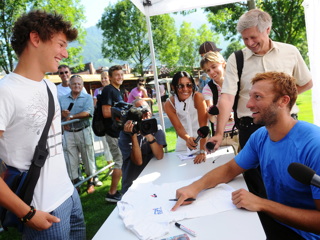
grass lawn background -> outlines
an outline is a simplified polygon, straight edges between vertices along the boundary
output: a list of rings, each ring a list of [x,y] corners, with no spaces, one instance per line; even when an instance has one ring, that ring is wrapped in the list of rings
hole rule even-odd
[[[107,171],[106,171],[99,174],[99,179],[103,182],[103,186],[97,187],[95,193],[88,195],[85,191],[87,186],[83,185],[81,188],[82,192],[80,195],[84,213],[87,231],[87,239],[92,239],[95,234],[113,210],[115,208],[116,204],[105,202],[105,196],[109,188],[111,181],[111,177],[106,175]],[[313,123],[312,103],[311,98],[311,90],[310,90],[298,96],[297,104],[300,110],[298,116],[299,120],[303,120],[308,122]],[[175,131],[173,127],[166,130],[166,135],[168,147],[167,146],[168,152],[174,151],[175,144],[176,140],[176,135]],[[0,233],[0,240],[9,240],[21,239],[21,234],[14,229],[10,229],[7,233],[6,231]],[[97,162],[98,170],[107,165],[103,155],[97,158]],[[157,106],[155,103],[154,107],[154,111],[157,112]]]

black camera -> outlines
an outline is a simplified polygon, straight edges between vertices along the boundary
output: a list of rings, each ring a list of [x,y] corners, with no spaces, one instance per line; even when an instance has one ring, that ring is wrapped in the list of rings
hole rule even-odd
[[[123,130],[125,123],[129,120],[131,120],[134,124],[134,126],[132,132],[135,133],[139,133],[139,132],[143,135],[151,134],[156,132],[158,131],[157,120],[154,118],[142,120],[144,114],[148,112],[149,112],[149,110],[148,106],[146,106],[134,107],[132,104],[124,102],[118,102],[114,104],[115,105],[111,108],[111,112],[113,123],[113,128],[117,130]]]

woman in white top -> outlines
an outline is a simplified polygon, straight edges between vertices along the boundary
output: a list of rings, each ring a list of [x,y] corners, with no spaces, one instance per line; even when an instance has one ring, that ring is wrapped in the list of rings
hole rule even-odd
[[[198,135],[197,130],[201,127],[207,125],[206,104],[204,99],[201,93],[195,91],[195,82],[191,75],[184,71],[180,71],[173,76],[172,85],[175,94],[169,98],[165,104],[165,110],[169,118],[177,133],[178,137],[176,145],[176,152],[182,151],[195,150],[199,153],[194,159],[194,163],[200,163],[206,160],[206,155],[205,148],[206,138],[201,139],[199,145],[194,142]]]

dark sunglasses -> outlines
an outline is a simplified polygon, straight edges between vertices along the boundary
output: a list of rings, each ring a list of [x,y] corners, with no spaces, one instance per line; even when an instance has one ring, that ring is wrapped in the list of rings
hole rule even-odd
[[[141,86],[145,86],[145,84],[144,83],[140,83],[137,85]]]
[[[67,71],[63,71],[65,72],[59,72],[60,75],[66,74],[70,73]]]
[[[191,83],[186,83],[188,84],[183,85],[185,84],[178,84],[177,87],[179,89],[183,89],[185,87],[189,88],[187,89],[192,89],[193,88],[193,84]]]

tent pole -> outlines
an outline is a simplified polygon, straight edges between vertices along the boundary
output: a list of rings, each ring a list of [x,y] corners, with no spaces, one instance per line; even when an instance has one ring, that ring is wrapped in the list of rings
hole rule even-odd
[[[150,18],[148,14],[146,14],[146,20],[147,24],[150,49],[150,51],[154,76],[156,96],[159,112],[160,123],[165,135],[165,126],[163,112],[161,101],[160,91],[159,86],[158,79],[158,75],[156,65],[154,48],[153,39],[152,33],[151,26]],[[146,10],[148,11],[148,7]],[[167,152],[167,147],[166,150]]]

